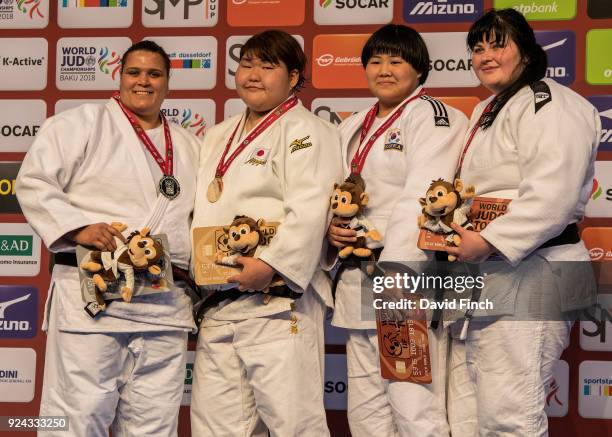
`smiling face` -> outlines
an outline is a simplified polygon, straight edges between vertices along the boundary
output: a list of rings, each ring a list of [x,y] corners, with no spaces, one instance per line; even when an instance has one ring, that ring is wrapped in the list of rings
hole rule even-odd
[[[490,39],[486,42],[484,39],[476,44],[473,49],[471,57],[474,71],[481,83],[494,94],[498,94],[517,80],[523,69],[524,65],[520,51],[518,47],[512,39],[508,37],[506,40],[505,45],[501,42]]]
[[[141,50],[137,50],[130,53],[122,67],[120,83],[120,94],[121,102],[137,117],[143,128],[148,129],[155,127],[160,124],[159,113],[163,102],[168,93],[169,78],[162,56],[157,53]]]
[[[266,62],[256,56],[251,56],[247,53],[241,59],[238,66],[235,77],[236,88],[239,96],[244,102],[251,112],[257,114],[264,114],[278,106],[291,95],[292,90],[298,82],[299,74],[297,70],[289,72],[285,64],[281,60],[277,63]]]
[[[368,61],[365,68],[365,73],[369,88],[373,95],[379,99],[379,109],[378,116],[382,117],[386,115],[413,92],[418,87],[421,74],[416,71],[409,62],[405,61],[401,56],[393,56],[385,54],[375,54]]]

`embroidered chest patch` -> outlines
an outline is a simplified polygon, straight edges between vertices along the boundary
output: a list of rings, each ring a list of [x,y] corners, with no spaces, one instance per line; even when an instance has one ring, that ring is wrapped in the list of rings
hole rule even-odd
[[[310,135],[307,135],[306,137],[292,141],[289,147],[290,147],[290,153],[293,153],[299,150],[311,147],[312,143],[308,141],[310,139]]]
[[[403,144],[401,144],[401,133],[400,129],[394,128],[387,131],[385,140],[384,149],[385,151],[390,150],[396,150],[401,152],[404,148]]]
[[[256,166],[261,166],[266,164],[270,153],[270,149],[264,148],[258,148],[253,150],[245,163]]]

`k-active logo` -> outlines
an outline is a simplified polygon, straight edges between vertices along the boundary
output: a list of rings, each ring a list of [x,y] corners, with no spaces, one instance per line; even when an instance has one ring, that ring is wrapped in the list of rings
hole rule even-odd
[[[128,0],[62,0],[60,5],[64,8],[124,8],[128,6]]]
[[[575,64],[576,40],[574,32],[568,31],[538,31],[534,33],[537,41],[546,52],[548,59],[548,67],[546,73],[546,77],[553,79],[564,85],[569,85],[573,83],[575,79]]]
[[[441,0],[427,1],[405,0],[404,5],[404,19],[408,22],[444,22],[473,21],[477,19],[483,12],[483,0]]]
[[[599,112],[602,128],[600,143],[598,151],[612,151],[612,96],[592,96],[587,99],[596,107]]]
[[[38,291],[35,287],[13,286],[0,286],[0,338],[31,338],[36,335],[38,306]]]

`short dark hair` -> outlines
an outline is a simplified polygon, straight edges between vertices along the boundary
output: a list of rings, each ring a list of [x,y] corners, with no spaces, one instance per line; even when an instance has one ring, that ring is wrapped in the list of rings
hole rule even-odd
[[[490,112],[484,115],[480,126],[486,129],[492,124],[499,112],[511,97],[526,85],[530,85],[545,77],[547,66],[547,54],[536,41],[534,32],[523,15],[514,9],[508,7],[507,9],[491,10],[486,13],[475,22],[468,31],[467,44],[471,52],[480,41],[494,42],[504,48],[510,39],[516,44],[524,64],[523,70],[516,80],[505,89],[496,95]]]
[[[145,51],[159,54],[163,60],[167,75],[168,77],[170,74],[171,62],[169,56],[163,48],[153,41],[149,40],[143,40],[134,44],[125,51],[121,59],[121,72],[123,72],[123,67],[127,60],[130,53],[137,51]]]
[[[382,27],[372,34],[366,42],[362,50],[361,61],[364,69],[372,56],[383,54],[393,56],[399,56],[411,65],[420,74],[419,83],[421,86],[426,80],[429,73],[430,63],[430,59],[426,44],[420,34],[412,28],[404,25],[389,24]]]
[[[287,67],[288,73],[296,69],[299,75],[297,84],[292,91],[299,91],[303,86],[305,82],[305,70],[307,59],[300,45],[294,37],[284,31],[276,30],[269,30],[257,34],[248,39],[242,47],[240,51],[240,59],[244,56],[258,57],[263,61],[278,65],[281,60]]]

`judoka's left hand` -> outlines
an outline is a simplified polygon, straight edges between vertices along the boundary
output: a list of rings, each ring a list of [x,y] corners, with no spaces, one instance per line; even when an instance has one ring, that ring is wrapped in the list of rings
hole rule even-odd
[[[247,257],[239,256],[235,262],[243,267],[241,273],[227,278],[228,282],[238,283],[238,289],[241,291],[246,291],[250,290],[259,291],[263,290],[269,286],[276,272],[272,267],[263,261],[252,257]]]
[[[452,228],[461,238],[461,242],[458,247],[446,246],[445,249],[449,254],[456,255],[459,261],[471,263],[477,263],[485,261],[492,253],[496,251],[496,248],[488,242],[475,231],[468,230],[454,223],[450,223]]]

